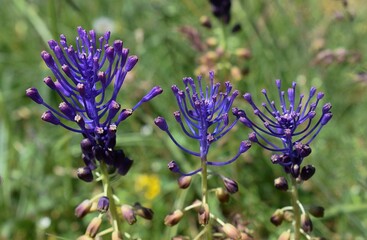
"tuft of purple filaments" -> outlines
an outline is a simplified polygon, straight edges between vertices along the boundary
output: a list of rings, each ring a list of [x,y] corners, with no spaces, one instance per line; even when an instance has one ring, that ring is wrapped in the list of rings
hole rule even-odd
[[[251,105],[254,115],[259,119],[262,124],[257,124],[258,121],[254,121],[247,115],[245,111],[237,109],[234,111],[240,122],[254,131],[248,135],[250,140],[258,144],[265,149],[276,153],[270,158],[274,164],[281,164],[287,173],[291,173],[293,177],[297,178],[300,174],[300,166],[304,158],[308,156],[311,152],[309,145],[315,138],[321,130],[329,121],[332,117],[331,109],[332,105],[328,102],[321,107],[321,114],[317,117],[320,100],[324,97],[324,93],[320,92],[316,93],[316,88],[311,87],[307,101],[302,93],[297,99],[296,96],[296,83],[292,82],[292,87],[288,89],[287,93],[281,90],[281,81],[276,79],[276,84],[278,91],[280,106],[276,105],[275,101],[271,101],[268,96],[267,92],[264,88],[262,91],[266,101],[261,104],[263,111],[253,102],[251,94],[247,93],[243,95],[244,99]],[[274,140],[279,139],[279,141]]]
[[[47,104],[40,95],[34,86],[26,90],[26,95],[39,104],[43,105],[48,109],[42,116],[42,120],[52,124],[61,126],[73,132],[81,133],[84,138],[81,144],[84,160],[87,167],[93,170],[97,167],[95,160],[103,161],[118,168],[120,174],[126,174],[126,167],[132,162],[123,154],[122,150],[113,150],[116,143],[116,133],[118,125],[132,114],[141,104],[150,100],[161,93],[162,89],[158,86],[153,87],[149,93],[145,96],[131,109],[121,109],[121,105],[117,101],[117,97],[127,75],[137,63],[138,57],[133,55],[129,56],[129,49],[124,48],[122,40],[115,40],[110,46],[110,31],[98,38],[93,30],[88,32],[81,27],[77,27],[76,47],[69,45],[65,36],[60,35],[60,41],[50,40],[48,44],[55,57],[47,51],[42,51],[41,56],[47,66],[53,73],[55,81],[49,76],[43,79],[45,84],[59,95],[62,101],[57,109]]]
[[[166,120],[162,117],[157,117],[154,122],[159,128],[167,133],[171,139],[179,148],[188,153],[195,156],[200,157],[202,161],[206,161],[206,165],[221,166],[229,164],[235,161],[242,153],[247,151],[251,147],[251,142],[247,140],[242,142],[236,155],[230,160],[223,162],[215,162],[207,161],[206,158],[211,144],[220,139],[234,127],[238,120],[237,118],[230,124],[228,113],[230,110],[234,100],[239,94],[237,90],[232,92],[232,86],[229,81],[224,83],[225,91],[220,91],[221,83],[214,83],[214,73],[210,71],[210,85],[203,87],[202,78],[200,77],[197,78],[197,85],[193,79],[188,77],[182,80],[185,86],[184,90],[180,90],[175,84],[171,88],[175,97],[180,111],[175,111],[173,115],[175,119],[180,126],[185,135],[192,139],[199,142],[200,148],[199,152],[193,151],[186,148],[179,144],[170,131]],[[195,170],[188,173],[182,172],[175,161],[171,161],[168,165],[169,169],[182,175],[193,175],[201,171],[201,168]]]

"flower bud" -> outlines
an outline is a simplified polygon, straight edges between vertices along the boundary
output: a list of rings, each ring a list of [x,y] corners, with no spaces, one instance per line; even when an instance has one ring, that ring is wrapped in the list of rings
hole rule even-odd
[[[237,192],[238,190],[238,185],[235,181],[231,179],[226,177],[222,177],[222,179],[224,183],[225,187],[228,192],[232,194]]]
[[[288,231],[285,231],[282,233],[281,234],[278,238],[278,240],[290,240],[291,234],[290,230],[286,230]]]
[[[162,117],[157,117],[154,121],[154,122],[161,130],[166,131],[168,130],[168,126],[165,119]]]
[[[32,87],[33,88],[28,88],[26,91],[26,95],[30,98],[35,102],[38,104],[42,104],[43,102],[43,100],[38,91],[36,88]]]
[[[175,210],[174,212],[166,216],[164,220],[164,224],[167,226],[171,226],[169,227],[176,225],[182,218],[184,214],[183,213],[181,210]]]
[[[208,16],[201,16],[199,20],[200,20],[200,23],[202,26],[208,28],[209,30],[212,26],[211,22]]]
[[[131,225],[135,223],[137,221],[136,218],[133,208],[129,205],[124,204],[124,205],[121,206],[121,210],[123,218]]]
[[[202,204],[199,209],[198,214],[198,221],[200,225],[207,225],[209,221],[210,215],[209,207],[207,203],[203,204]]]
[[[228,192],[222,188],[217,188],[215,191],[216,196],[218,200],[222,203],[225,203],[229,201],[230,196]]]
[[[154,213],[153,210],[142,206],[141,204],[137,202],[137,203],[134,204],[134,207],[135,213],[139,216],[148,220],[152,220],[153,218]]]
[[[123,238],[122,233],[118,231],[117,232],[116,230],[112,232],[111,240],[122,240]]]
[[[143,97],[142,102],[146,102],[149,101],[155,97],[163,92],[163,90],[160,86],[156,86],[154,87],[153,87],[149,93]]]
[[[127,62],[125,68],[127,72],[131,71],[138,61],[138,57],[134,55],[133,56],[129,56],[127,60]]]
[[[310,233],[312,231],[313,227],[313,226],[312,222],[310,218],[307,214],[303,213],[301,216],[301,227],[306,233]]]
[[[311,206],[308,211],[311,215],[315,217],[320,218],[324,216],[324,213],[325,209],[321,206]]]
[[[85,234],[91,237],[95,237],[98,232],[102,222],[102,219],[100,217],[96,217],[94,218],[93,218],[91,222],[89,224],[86,230],[86,233]]]
[[[92,205],[92,202],[89,200],[87,199],[85,200],[78,205],[75,209],[75,216],[78,218],[82,218],[90,212],[90,209]]]
[[[179,186],[181,189],[185,189],[189,187],[191,182],[192,178],[191,176],[180,176],[177,181]]]
[[[307,165],[303,167],[301,171],[300,176],[303,181],[305,181],[311,178],[314,174],[316,170],[314,166],[312,165]]]
[[[98,202],[97,209],[100,213],[104,213],[108,211],[109,207],[109,198],[105,196],[101,196],[103,197],[99,198]]]
[[[93,181],[93,175],[91,169],[88,167],[82,167],[77,169],[77,174],[78,178],[86,182],[89,182]]]
[[[241,232],[231,224],[227,223],[223,225],[222,230],[230,239],[238,240],[241,239]]]
[[[50,123],[55,125],[59,125],[60,124],[60,120],[50,111],[47,111],[43,113],[41,117],[42,120]]]
[[[278,209],[273,213],[273,214],[270,219],[271,223],[272,223],[276,226],[282,225],[280,224],[283,222],[284,218],[284,212],[282,210]]]
[[[275,179],[274,182],[274,186],[278,189],[283,191],[287,191],[288,189],[288,185],[287,181],[285,177],[279,177]]]

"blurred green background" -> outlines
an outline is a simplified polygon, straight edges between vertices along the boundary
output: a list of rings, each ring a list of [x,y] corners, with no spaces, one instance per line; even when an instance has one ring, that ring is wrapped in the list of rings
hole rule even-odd
[[[157,115],[165,116],[177,137],[180,133],[171,113],[177,109],[170,88],[174,83],[182,87],[181,78],[215,69],[217,82],[230,81],[242,93],[251,92],[257,101],[262,101],[261,89],[266,88],[275,99],[274,79],[282,79],[284,90],[295,80],[299,90],[307,94],[311,85],[326,93],[323,101],[332,103],[334,116],[311,146],[314,153],[305,161],[316,166],[316,175],[300,189],[300,199],[306,205],[317,204],[326,207],[325,218],[313,220],[314,233],[332,239],[367,239],[367,150],[367,71],[366,66],[367,40],[367,5],[364,0],[345,1],[331,0],[289,0],[277,1],[255,0],[233,0],[232,17],[230,25],[224,25],[212,16],[208,1],[180,0],[125,1],[37,0],[0,0],[0,17],[1,23],[0,47],[0,239],[74,239],[83,233],[91,217],[80,220],[74,216],[74,207],[100,189],[98,185],[85,183],[75,178],[75,169],[82,165],[79,146],[81,136],[41,121],[40,116],[45,109],[25,97],[25,88],[36,86],[47,101],[57,106],[59,100],[43,83],[42,79],[51,74],[40,57],[40,51],[48,49],[47,40],[58,39],[61,33],[66,35],[70,44],[75,39],[77,26],[99,30],[101,35],[107,28],[112,30],[112,40],[122,39],[132,54],[139,55],[139,62],[125,84],[119,98],[123,107],[131,107],[154,85],[161,85],[165,93],[143,106],[119,128],[118,143],[135,162],[128,176],[115,179],[114,185],[121,200],[132,205],[136,200],[155,211],[153,222],[141,219],[133,226],[124,225],[125,230],[142,239],[170,239],[174,234],[195,235],[196,214],[189,215],[176,227],[169,229],[163,225],[164,216],[177,207],[189,204],[198,197],[199,176],[195,178],[190,190],[179,190],[176,184],[176,176],[167,170],[166,165],[171,159],[185,163],[185,170],[195,169],[199,162],[182,153],[152,122]],[[235,213],[240,213],[256,239],[274,239],[290,226],[285,224],[277,228],[270,223],[269,218],[275,209],[289,204],[289,196],[273,188],[273,178],[283,175],[282,168],[270,164],[270,155],[254,145],[251,150],[230,166],[223,168],[220,172],[237,180],[240,185],[240,192],[234,195],[230,203],[222,205],[216,210],[229,218]],[[246,139],[249,130],[239,125],[208,157],[224,160],[234,155],[241,140]],[[199,19],[204,15],[208,16],[212,24],[211,30],[202,26]],[[234,105],[245,108],[245,102],[240,96]],[[240,31],[232,33],[231,28],[238,23],[242,26]],[[214,188],[220,183],[213,179],[209,184]],[[191,143],[184,138],[178,137],[188,147]]]

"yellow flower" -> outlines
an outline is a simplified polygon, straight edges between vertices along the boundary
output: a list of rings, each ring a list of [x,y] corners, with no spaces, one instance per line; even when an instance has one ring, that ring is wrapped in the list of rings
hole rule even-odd
[[[151,200],[155,198],[160,192],[161,188],[160,185],[160,181],[158,176],[154,174],[141,174],[137,176],[135,183],[135,189],[139,192],[143,192],[145,198]]]

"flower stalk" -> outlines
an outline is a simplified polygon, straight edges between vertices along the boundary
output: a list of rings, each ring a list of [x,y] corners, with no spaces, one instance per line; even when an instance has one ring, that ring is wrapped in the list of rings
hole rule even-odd
[[[292,206],[293,210],[294,222],[294,240],[300,240],[301,238],[301,210],[298,204],[299,203],[298,188],[298,184],[296,179],[292,178],[291,177],[292,183],[292,185],[290,190]]]

